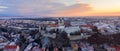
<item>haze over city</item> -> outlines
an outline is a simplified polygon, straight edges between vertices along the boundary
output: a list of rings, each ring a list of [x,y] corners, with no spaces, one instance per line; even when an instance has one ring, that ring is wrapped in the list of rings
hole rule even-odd
[[[0,51],[120,51],[120,0],[0,0]]]
[[[72,16],[120,16],[120,0],[0,0],[0,16],[54,16],[52,17],[61,16],[69,16],[67,17]]]

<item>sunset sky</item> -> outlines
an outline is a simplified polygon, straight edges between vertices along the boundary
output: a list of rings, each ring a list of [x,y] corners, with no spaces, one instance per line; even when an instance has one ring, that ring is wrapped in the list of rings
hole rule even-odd
[[[120,0],[0,0],[0,16],[120,16]]]

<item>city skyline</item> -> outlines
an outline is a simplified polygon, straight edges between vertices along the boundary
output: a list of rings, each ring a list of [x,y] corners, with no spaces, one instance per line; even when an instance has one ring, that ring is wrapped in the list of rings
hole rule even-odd
[[[56,17],[61,16],[66,16],[70,17],[75,16],[120,16],[120,0],[0,0],[0,16],[51,16],[55,17],[58,16]]]

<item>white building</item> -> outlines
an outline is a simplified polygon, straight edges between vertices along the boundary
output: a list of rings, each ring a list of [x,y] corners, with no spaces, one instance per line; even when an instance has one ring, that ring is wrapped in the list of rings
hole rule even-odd
[[[99,29],[97,30],[100,30],[101,33],[105,35],[109,34],[113,34],[117,33],[116,26],[112,24],[100,23],[95,23],[94,26],[95,26]]]
[[[81,31],[80,30],[79,26],[75,26],[77,27],[67,27],[63,30],[68,33],[68,37],[69,36],[71,35],[69,34],[77,31]]]

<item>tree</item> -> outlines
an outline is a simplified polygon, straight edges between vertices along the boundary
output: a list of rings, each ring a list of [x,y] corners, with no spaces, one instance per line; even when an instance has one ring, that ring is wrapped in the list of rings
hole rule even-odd
[[[58,35],[57,40],[60,40],[57,42],[61,42],[61,45],[64,46],[70,46],[70,41],[68,37],[66,32],[64,30],[63,33],[62,31],[60,35],[59,33],[59,37]]]
[[[92,44],[103,44],[109,42],[109,38],[104,36],[104,35],[95,34],[93,35],[87,39],[88,42]]]

